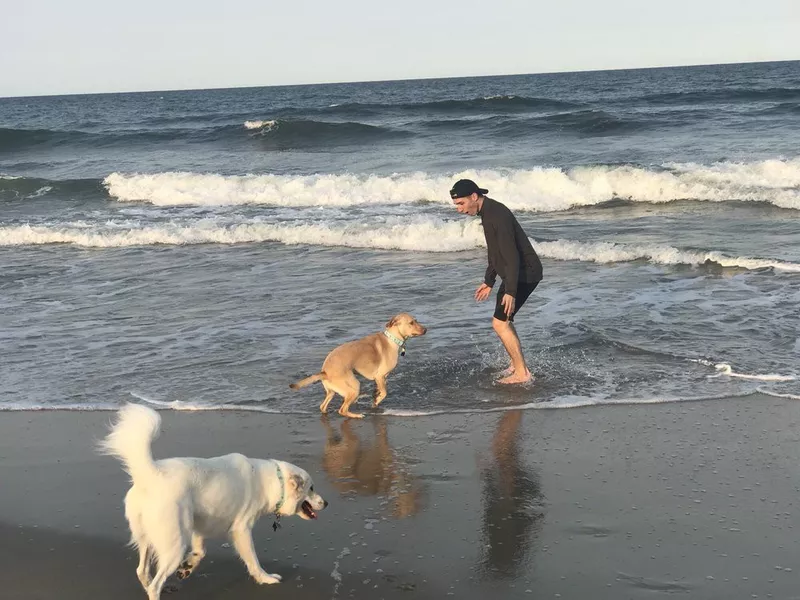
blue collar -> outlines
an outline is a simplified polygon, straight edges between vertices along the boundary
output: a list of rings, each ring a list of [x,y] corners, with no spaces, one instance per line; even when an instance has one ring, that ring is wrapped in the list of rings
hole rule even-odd
[[[279,463],[275,462],[276,469],[278,477],[280,484],[281,492],[281,496],[274,510],[277,515],[282,507],[285,499],[285,488],[283,475]]]
[[[388,330],[384,330],[383,334],[391,341],[399,347],[401,356],[404,356],[406,351],[405,346],[405,340],[399,338],[390,333]]]

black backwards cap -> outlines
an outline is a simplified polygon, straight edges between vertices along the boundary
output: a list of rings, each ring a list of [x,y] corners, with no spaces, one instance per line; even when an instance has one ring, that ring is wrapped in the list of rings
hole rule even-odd
[[[481,195],[484,195],[488,193],[487,189],[480,188],[474,181],[467,179],[461,179],[455,183],[450,191],[450,195],[452,199],[469,196],[473,193],[477,193]]]

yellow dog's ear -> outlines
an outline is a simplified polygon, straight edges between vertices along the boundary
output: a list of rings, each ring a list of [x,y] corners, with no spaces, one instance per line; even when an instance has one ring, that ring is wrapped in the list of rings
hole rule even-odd
[[[390,321],[386,324],[385,328],[388,329],[392,327],[397,324],[397,316],[395,316],[390,319]]]

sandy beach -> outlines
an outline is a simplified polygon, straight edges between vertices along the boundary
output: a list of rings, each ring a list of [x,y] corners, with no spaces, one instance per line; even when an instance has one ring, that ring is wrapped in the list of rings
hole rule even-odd
[[[225,540],[209,540],[207,557],[196,574],[168,597],[212,599],[301,598],[508,598],[650,598],[682,593],[691,598],[797,598],[798,544],[793,530],[800,479],[797,437],[800,403],[752,395],[744,398],[670,404],[444,415],[407,419],[371,416],[361,422],[330,418],[238,412],[163,412],[163,433],[153,446],[156,458],[184,455],[210,456],[230,452],[289,460],[308,470],[330,505],[315,523],[287,518],[275,533],[267,516],[255,530],[256,547],[264,567],[285,577],[281,585],[261,587],[252,582]],[[113,416],[110,412],[3,412],[0,413],[0,587],[4,600],[145,598],[135,575],[136,554],[125,546],[128,534],[121,504],[128,483],[117,462],[92,451]]]

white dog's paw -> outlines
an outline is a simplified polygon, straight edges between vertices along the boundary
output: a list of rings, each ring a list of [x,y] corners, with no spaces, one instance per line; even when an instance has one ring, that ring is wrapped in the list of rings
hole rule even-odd
[[[267,584],[267,585],[279,583],[282,581],[282,577],[277,574],[273,574],[263,573],[257,577],[256,580],[259,584]]]

